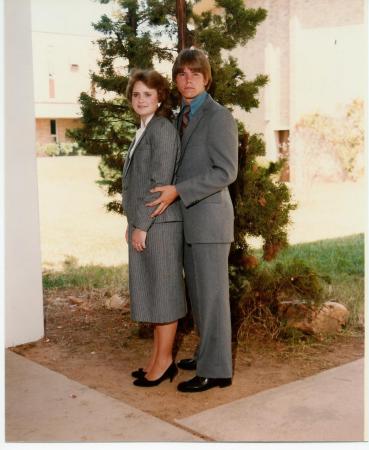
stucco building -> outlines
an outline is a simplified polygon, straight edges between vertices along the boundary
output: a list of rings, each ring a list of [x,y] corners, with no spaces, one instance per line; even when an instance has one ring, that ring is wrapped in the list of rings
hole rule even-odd
[[[97,22],[104,13],[109,14],[113,8],[109,5],[105,5],[89,0],[78,0],[78,10],[73,2],[66,2],[39,0],[32,0],[32,41],[34,76],[34,86],[36,129],[36,142],[38,146],[54,143],[63,143],[71,141],[66,135],[66,129],[79,127],[81,113],[78,101],[79,96],[82,91],[91,94],[93,88],[90,81],[90,72],[97,70],[97,62],[99,55],[98,47],[92,43],[102,36],[92,28],[91,22]]]

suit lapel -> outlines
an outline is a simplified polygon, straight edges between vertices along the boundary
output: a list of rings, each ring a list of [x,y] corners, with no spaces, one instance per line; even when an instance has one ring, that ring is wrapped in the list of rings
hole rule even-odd
[[[193,118],[189,122],[188,126],[185,129],[182,137],[181,146],[181,155],[178,164],[179,165],[184,155],[186,148],[191,136],[199,124],[206,113],[212,101],[213,101],[210,95],[209,95],[199,109]],[[177,117],[177,130],[179,125],[179,121]]]
[[[210,95],[208,95],[203,104],[202,104],[197,112],[194,117],[190,120],[188,125],[184,131],[182,139],[182,148],[185,149],[188,143],[191,136],[197,127],[207,110],[213,100],[212,99]]]
[[[180,124],[180,119],[181,115],[182,114],[178,113],[175,118],[174,121],[174,125],[178,132],[179,132]]]
[[[130,159],[132,158],[129,158],[130,151],[134,144],[135,140],[133,140],[130,145],[128,149],[124,164],[123,169],[123,177],[125,176],[128,170],[128,168],[130,164]]]
[[[135,140],[131,143],[127,152],[127,158],[126,158],[123,170],[123,176],[125,177],[127,174],[133,158],[135,154],[138,150],[140,143],[142,139],[145,135],[152,124],[156,119],[156,116],[153,116],[146,128],[139,138],[137,142],[136,147],[131,157],[129,157],[130,150],[131,150],[136,141]]]

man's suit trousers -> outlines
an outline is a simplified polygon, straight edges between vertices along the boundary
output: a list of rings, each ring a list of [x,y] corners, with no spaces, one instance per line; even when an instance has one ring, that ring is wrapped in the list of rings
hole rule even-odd
[[[195,323],[198,329],[200,337],[200,342],[197,352],[197,375],[208,378],[232,378],[232,358],[231,327],[229,291],[228,259],[230,247],[229,243],[219,244],[210,243],[190,244],[185,243],[184,256],[184,265],[186,281]]]

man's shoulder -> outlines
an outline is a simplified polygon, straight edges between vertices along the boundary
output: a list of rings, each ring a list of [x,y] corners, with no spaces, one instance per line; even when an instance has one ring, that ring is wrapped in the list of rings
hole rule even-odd
[[[219,103],[209,95],[208,98],[207,108],[209,111],[216,112],[222,112],[226,114],[231,114],[229,110],[224,106]]]
[[[226,120],[227,122],[232,121],[234,121],[234,118],[230,111],[227,108],[216,101],[209,95],[207,109],[207,115],[208,117],[212,117],[212,119],[219,118],[219,120]]]

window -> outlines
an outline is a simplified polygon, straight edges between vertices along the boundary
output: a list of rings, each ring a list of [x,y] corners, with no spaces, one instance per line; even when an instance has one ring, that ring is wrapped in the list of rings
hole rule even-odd
[[[49,76],[49,98],[55,98],[55,82],[54,78],[50,75]]]
[[[78,72],[79,70],[79,65],[77,64],[71,64],[70,67],[71,72]]]
[[[51,119],[50,122],[50,133],[53,138],[53,139],[56,143],[57,139],[56,119]]]

